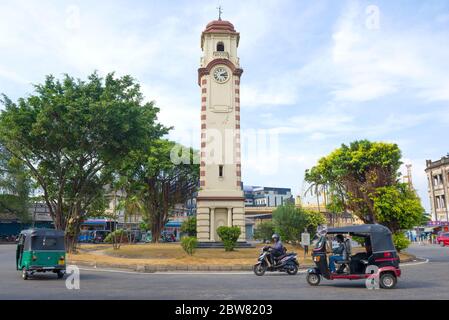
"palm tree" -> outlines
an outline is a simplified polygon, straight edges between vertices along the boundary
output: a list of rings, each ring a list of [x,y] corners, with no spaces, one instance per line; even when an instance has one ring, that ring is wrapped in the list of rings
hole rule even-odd
[[[143,211],[143,204],[139,196],[137,195],[126,195],[125,198],[121,199],[119,202],[118,208],[124,210],[124,223],[125,229],[129,229],[130,225],[127,226],[127,221],[129,222],[133,217],[135,221],[136,219],[134,218],[141,216]],[[130,243],[131,241],[131,233],[128,233],[128,239]]]

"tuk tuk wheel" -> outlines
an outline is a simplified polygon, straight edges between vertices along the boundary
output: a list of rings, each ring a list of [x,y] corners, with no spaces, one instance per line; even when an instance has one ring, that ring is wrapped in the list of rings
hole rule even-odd
[[[25,280],[29,279],[29,274],[25,267],[23,268],[22,269],[22,279]]]
[[[391,289],[395,287],[397,282],[397,280],[396,276],[391,273],[383,273],[380,278],[380,284],[381,288],[386,289]]]
[[[61,270],[58,270],[57,273],[57,277],[58,279],[62,279],[64,276],[65,272]]]
[[[318,286],[321,280],[321,276],[315,273],[308,273],[306,278],[309,285],[314,286]]]
[[[443,241],[440,241],[439,245],[442,247],[444,247],[445,246]]]
[[[258,276],[263,276],[265,273],[267,268],[265,264],[259,263],[261,264],[256,264],[253,268],[254,273]]]

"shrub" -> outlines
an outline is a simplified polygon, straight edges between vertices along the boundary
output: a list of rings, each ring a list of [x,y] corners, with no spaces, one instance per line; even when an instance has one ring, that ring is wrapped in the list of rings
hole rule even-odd
[[[186,236],[181,239],[181,245],[184,251],[189,255],[193,255],[197,247],[198,241],[196,237],[192,237]]]
[[[127,232],[121,228],[110,233],[105,237],[104,242],[105,243],[109,243],[118,242],[127,243],[128,241]],[[114,240],[115,237],[115,242]]]
[[[317,227],[322,224],[326,223],[326,219],[322,213],[308,210],[300,207],[298,208],[292,204],[288,204],[276,208],[276,209],[273,213],[273,223],[275,231],[281,236],[281,240],[295,244],[299,244],[301,240],[301,235],[305,229],[313,236],[316,232]]]
[[[197,228],[196,230],[197,225],[197,221],[196,217],[190,217],[186,220],[185,220],[181,226],[181,232],[185,233],[190,237],[196,237],[197,233]]]
[[[404,233],[400,232],[393,234],[393,242],[398,252],[401,252],[401,250],[405,249],[410,245],[410,241],[407,238]]]
[[[217,229],[217,233],[223,242],[225,249],[225,251],[233,251],[236,245],[238,239],[241,233],[241,229],[237,226],[231,227],[222,226]]]

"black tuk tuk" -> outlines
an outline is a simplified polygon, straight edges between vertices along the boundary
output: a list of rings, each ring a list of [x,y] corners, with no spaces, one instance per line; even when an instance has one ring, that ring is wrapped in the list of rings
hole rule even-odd
[[[27,279],[36,272],[53,272],[57,274],[58,278],[63,278],[66,269],[65,254],[64,232],[51,229],[29,229],[21,232],[17,241],[16,260],[16,269],[22,271],[22,277],[25,281]]]
[[[307,281],[310,285],[315,286],[319,285],[322,277],[329,280],[342,279],[349,279],[351,280],[373,278],[373,274],[378,278],[380,287],[387,289],[394,288],[401,273],[399,266],[400,260],[392,239],[391,231],[386,227],[378,224],[365,224],[335,228],[331,228],[322,231],[313,250],[312,257],[317,267],[307,270]],[[337,234],[355,236],[363,239],[365,250],[353,255],[349,238],[345,242],[345,247],[347,251],[347,260],[334,262],[339,266],[339,270],[335,273],[330,272],[327,258],[328,240],[327,236]]]

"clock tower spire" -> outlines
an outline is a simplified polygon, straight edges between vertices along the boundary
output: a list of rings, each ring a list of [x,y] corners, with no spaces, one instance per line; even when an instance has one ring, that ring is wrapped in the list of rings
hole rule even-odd
[[[221,226],[238,226],[241,230],[240,242],[245,241],[244,197],[241,184],[240,115],[240,81],[243,71],[240,67],[237,51],[240,39],[240,35],[229,21],[221,20],[221,6],[219,12],[219,20],[214,20],[207,25],[201,36],[201,46],[203,54],[198,71],[198,83],[201,89],[201,143],[200,188],[197,200],[197,235],[200,243],[220,241],[216,229]]]

